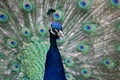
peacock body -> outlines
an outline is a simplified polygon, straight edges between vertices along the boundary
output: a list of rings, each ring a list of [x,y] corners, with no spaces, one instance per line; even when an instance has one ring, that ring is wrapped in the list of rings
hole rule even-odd
[[[45,69],[44,76],[44,80],[66,80],[65,72],[64,69],[60,53],[57,46],[57,41],[56,41],[60,36],[63,37],[64,36],[62,31],[62,27],[61,24],[60,24],[57,22],[52,22],[51,27],[49,30],[50,36],[50,47],[47,53],[46,58]]]
[[[43,80],[45,69],[45,64],[47,52],[50,46],[49,39],[50,35],[48,30],[49,30],[51,25],[51,21],[55,21],[60,23],[63,27],[64,37],[61,37],[56,40],[61,54],[67,80],[120,80],[120,60],[119,62],[120,54],[120,40],[119,36],[120,30],[120,13],[120,0],[0,0],[0,80]],[[55,9],[55,12],[51,15],[47,17],[47,11],[51,8]],[[53,20],[49,18],[53,16]]]

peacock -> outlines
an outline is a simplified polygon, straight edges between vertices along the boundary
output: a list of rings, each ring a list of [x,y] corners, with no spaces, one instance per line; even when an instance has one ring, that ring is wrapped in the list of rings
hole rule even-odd
[[[65,37],[57,37],[55,41],[58,48],[61,56],[61,61],[57,64],[63,64],[62,69],[64,77],[68,80],[119,80],[120,78],[120,21],[120,0],[0,0],[0,80],[44,80],[45,76],[44,75],[46,71],[47,58],[47,54],[49,51],[51,46],[51,42],[50,38],[56,37],[52,35],[60,31],[56,30],[56,27],[51,24],[53,23],[58,23],[62,26],[62,30]],[[52,63],[54,66],[54,61],[49,59],[47,64]],[[48,14],[51,9],[52,14]],[[52,77],[56,77],[55,73]],[[50,70],[54,70],[54,68]]]
[[[51,27],[49,31],[50,35],[50,47],[47,53],[45,66],[44,79],[45,80],[66,80],[64,69],[60,53],[57,46],[56,39],[60,37],[63,37],[64,36],[62,31],[62,27],[61,24],[60,24],[57,22],[52,22]]]

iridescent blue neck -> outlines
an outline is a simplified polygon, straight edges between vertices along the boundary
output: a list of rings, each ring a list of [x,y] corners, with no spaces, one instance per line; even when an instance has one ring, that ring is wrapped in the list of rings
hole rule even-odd
[[[56,38],[57,40],[58,36],[56,36],[50,33],[50,46],[51,46],[57,47]]]

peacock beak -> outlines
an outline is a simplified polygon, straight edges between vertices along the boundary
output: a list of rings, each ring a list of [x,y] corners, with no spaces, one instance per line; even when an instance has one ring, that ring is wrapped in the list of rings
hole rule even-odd
[[[64,37],[64,35],[62,31],[60,30],[58,34],[58,36],[63,37]]]

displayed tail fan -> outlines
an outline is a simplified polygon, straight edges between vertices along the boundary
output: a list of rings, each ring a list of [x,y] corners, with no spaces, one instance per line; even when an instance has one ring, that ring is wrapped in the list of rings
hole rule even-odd
[[[53,17],[54,21],[58,22],[63,26],[64,37],[61,37],[56,40],[59,50],[61,54],[62,60],[64,66],[65,74],[67,80],[119,80],[120,76],[120,60],[119,62],[120,54],[120,34],[119,36],[120,30],[120,0],[0,0],[0,80],[43,80],[45,69],[45,64],[47,52],[50,46],[49,39],[50,35],[49,34],[49,30],[51,26],[51,22],[50,17]],[[51,16],[47,13],[49,9],[53,9],[53,15]]]

